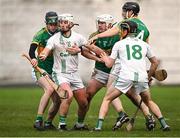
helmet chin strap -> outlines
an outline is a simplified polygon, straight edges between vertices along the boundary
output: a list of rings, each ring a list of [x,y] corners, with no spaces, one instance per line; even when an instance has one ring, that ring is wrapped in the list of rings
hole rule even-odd
[[[71,26],[69,25],[68,29],[69,27],[69,29],[65,31],[62,31],[61,29],[61,31],[63,34],[66,33],[72,29],[75,25],[79,26],[79,24],[72,24]]]

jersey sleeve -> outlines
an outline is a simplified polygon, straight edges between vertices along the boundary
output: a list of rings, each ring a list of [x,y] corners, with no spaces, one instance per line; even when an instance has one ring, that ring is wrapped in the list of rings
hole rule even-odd
[[[38,45],[41,43],[41,35],[39,35],[38,33],[34,35],[36,36],[33,37],[32,43],[34,43]]]
[[[80,35],[80,40],[79,38],[78,45],[79,47],[87,44],[87,40],[84,36]]]
[[[118,57],[118,46],[119,48],[118,43],[114,43],[116,44],[114,45],[111,53],[110,58],[115,59]]]
[[[155,56],[152,50],[152,47],[149,45],[147,45],[147,55],[146,53],[147,58],[151,58]]]
[[[47,48],[51,50],[54,49],[54,36],[53,36],[49,38],[47,42],[46,47]]]

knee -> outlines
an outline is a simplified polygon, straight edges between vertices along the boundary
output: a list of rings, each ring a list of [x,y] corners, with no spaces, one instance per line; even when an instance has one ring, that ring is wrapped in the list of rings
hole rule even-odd
[[[53,104],[54,107],[57,108],[59,107],[61,102],[59,98],[55,100],[52,100]]]
[[[82,100],[81,102],[80,100],[79,106],[80,108],[86,110],[88,107],[88,101],[86,100]]]
[[[47,95],[51,96],[54,91],[55,90],[51,87],[46,87],[44,90]]]
[[[67,99],[62,99],[62,103],[65,103],[70,105],[73,99],[73,95],[69,95]]]
[[[88,102],[90,102],[93,96],[91,93],[87,93],[87,98]]]

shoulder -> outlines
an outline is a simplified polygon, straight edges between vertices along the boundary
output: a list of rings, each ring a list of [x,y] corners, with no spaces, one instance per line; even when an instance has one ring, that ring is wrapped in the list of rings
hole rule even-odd
[[[60,32],[58,32],[56,33],[49,38],[48,41],[50,41],[59,40],[60,36]]]
[[[98,34],[98,31],[94,32],[89,36],[89,39],[93,37]]]
[[[46,32],[47,34],[47,31],[45,27],[41,29],[35,34],[35,37],[39,37],[45,34]]]
[[[72,35],[71,33],[72,37],[73,37],[81,39],[85,39],[85,38],[82,34],[72,31]]]
[[[118,46],[119,47],[125,43],[127,43],[127,39],[122,39],[124,40],[117,41],[114,45],[114,46]]]

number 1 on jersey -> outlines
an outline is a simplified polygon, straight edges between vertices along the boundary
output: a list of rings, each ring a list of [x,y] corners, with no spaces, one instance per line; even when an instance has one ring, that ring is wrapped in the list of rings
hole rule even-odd
[[[142,58],[142,53],[141,52],[142,48],[138,45],[133,45],[132,48],[132,52],[133,50],[132,55],[131,54],[130,46],[128,45],[126,45],[127,57],[128,60],[131,60],[131,56],[133,57],[133,58],[138,60]]]

